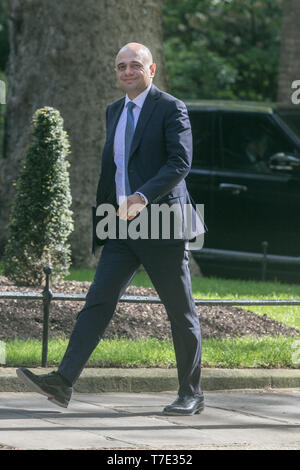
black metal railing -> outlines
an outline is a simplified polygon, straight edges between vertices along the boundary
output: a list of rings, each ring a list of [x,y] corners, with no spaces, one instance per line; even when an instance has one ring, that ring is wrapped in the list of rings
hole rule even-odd
[[[41,363],[42,367],[47,367],[48,343],[48,337],[50,308],[51,302],[56,300],[65,301],[85,301],[87,294],[57,293],[51,291],[50,284],[51,267],[47,266],[43,268],[46,278],[45,286],[42,292],[26,292],[4,291],[0,291],[0,299],[20,299],[41,300],[43,303],[43,323],[42,346],[42,359]],[[261,299],[257,300],[233,299],[198,299],[194,299],[196,305],[215,305],[246,306],[248,305],[253,306],[258,305],[262,306],[271,305],[275,306],[284,305],[289,305],[296,306],[300,305],[300,299]],[[133,303],[162,304],[160,297],[145,296],[122,296],[118,302]]]

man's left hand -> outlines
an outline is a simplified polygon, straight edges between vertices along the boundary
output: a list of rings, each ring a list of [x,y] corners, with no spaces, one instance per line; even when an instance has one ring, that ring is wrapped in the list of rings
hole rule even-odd
[[[139,194],[135,193],[126,198],[123,203],[119,206],[117,213],[117,217],[118,216],[123,220],[131,220],[138,215],[141,211],[146,205],[145,201],[143,199]]]

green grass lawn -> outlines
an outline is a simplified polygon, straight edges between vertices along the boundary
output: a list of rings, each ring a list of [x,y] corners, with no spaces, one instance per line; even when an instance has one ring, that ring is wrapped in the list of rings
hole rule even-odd
[[[202,343],[203,367],[222,367],[226,368],[255,367],[275,368],[280,367],[292,368],[299,367],[299,363],[295,362],[294,358],[295,348],[300,349],[300,340],[288,337],[244,337],[221,340],[217,339],[204,339]],[[101,342],[92,355],[88,364],[92,366],[111,367],[175,367],[175,357],[172,343],[149,338],[145,340],[134,341],[128,340],[105,340]],[[193,297],[201,299],[261,299],[293,299],[300,298],[300,285],[283,284],[278,282],[264,282],[229,280],[213,278],[202,278],[192,277]],[[6,343],[6,366],[16,366],[25,365],[29,366],[40,365],[41,359],[41,342],[36,340],[24,341],[14,340]],[[258,314],[266,314],[271,318],[300,329],[300,306],[245,306],[244,308]],[[48,365],[58,365],[67,346],[67,338],[49,340]],[[72,270],[66,280],[92,281],[95,270],[91,269]],[[139,272],[133,280],[132,285],[147,287],[153,287],[148,275],[144,272]]]
[[[214,339],[204,339],[202,343],[202,367],[233,368],[255,368],[259,367],[268,368],[296,368],[297,364],[293,363],[293,345],[296,339],[285,337],[264,337],[258,338],[245,337],[241,338],[220,340]],[[176,366],[174,350],[172,343],[151,338],[144,340],[129,340],[125,339],[101,341],[93,353],[88,363],[89,366],[108,367],[158,367],[167,368]],[[41,342],[37,340],[29,340],[25,341],[15,340],[6,343],[6,366],[10,367],[21,366],[33,367],[41,364],[41,357],[42,351]],[[59,365],[69,340],[61,338],[49,340],[48,357],[48,366],[54,366]]]
[[[205,299],[251,299],[255,300],[262,299],[300,299],[300,285],[286,284],[275,282],[241,281],[239,280],[229,280],[213,278],[192,278],[193,292],[194,298]],[[266,314],[273,319],[293,327],[300,329],[300,306],[294,306],[283,305],[279,306],[248,306],[240,307],[261,315]]]

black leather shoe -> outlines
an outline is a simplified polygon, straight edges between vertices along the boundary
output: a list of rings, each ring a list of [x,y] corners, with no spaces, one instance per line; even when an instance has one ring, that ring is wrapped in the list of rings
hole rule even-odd
[[[18,376],[22,381],[25,384],[33,391],[41,394],[47,396],[50,401],[55,404],[61,407],[67,408],[69,402],[71,398],[72,392],[72,387],[68,386],[64,381],[64,380],[57,372],[53,372],[49,374],[37,375],[25,368],[19,368],[16,372]]]
[[[164,408],[163,413],[167,415],[193,415],[201,412],[204,408],[204,395],[185,395],[183,396],[178,396],[176,400],[172,404],[168,405]]]

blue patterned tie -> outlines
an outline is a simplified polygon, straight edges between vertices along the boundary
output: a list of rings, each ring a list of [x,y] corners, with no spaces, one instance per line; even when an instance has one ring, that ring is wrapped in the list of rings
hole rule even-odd
[[[125,132],[125,190],[126,196],[130,195],[131,194],[131,190],[129,182],[128,173],[128,164],[130,152],[131,145],[134,133],[134,122],[133,109],[136,105],[131,101],[129,101],[127,105],[127,120]]]

